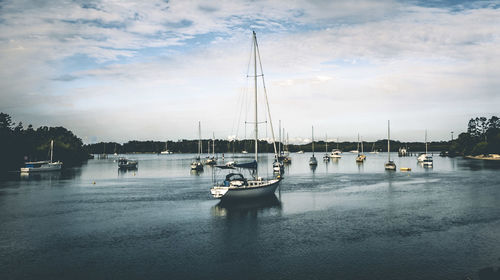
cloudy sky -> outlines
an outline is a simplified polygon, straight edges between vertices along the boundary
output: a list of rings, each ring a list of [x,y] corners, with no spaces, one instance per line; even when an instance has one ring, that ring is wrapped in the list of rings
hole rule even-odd
[[[274,125],[281,119],[291,139],[308,138],[313,124],[316,136],[354,140],[359,132],[367,140],[386,138],[387,120],[391,120],[391,138],[406,141],[422,141],[427,128],[430,140],[448,140],[451,131],[462,132],[471,117],[500,115],[500,1],[306,1],[298,0],[276,1],[58,1],[0,1],[0,110],[25,124],[63,126],[71,130],[86,142],[197,138],[198,119],[202,122],[203,137],[226,138],[231,135],[245,136],[244,126],[238,124],[250,119],[249,110],[240,100],[247,100],[252,83],[247,78],[252,29],[257,33]]]

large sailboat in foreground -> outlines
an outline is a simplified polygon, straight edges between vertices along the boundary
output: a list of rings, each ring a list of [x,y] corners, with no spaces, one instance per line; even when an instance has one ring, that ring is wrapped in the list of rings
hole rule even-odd
[[[254,157],[255,167],[251,174],[251,178],[246,178],[240,173],[228,173],[222,183],[215,183],[213,187],[210,190],[214,198],[226,200],[235,199],[249,199],[273,195],[282,178],[279,174],[275,177],[270,179],[265,179],[259,176],[258,175],[257,163],[258,149],[258,138],[257,93],[257,59],[259,56],[259,62],[261,74],[268,112],[272,135],[275,155],[275,159],[277,162],[277,153],[272,124],[271,115],[269,109],[262,70],[262,66],[255,32],[253,32],[253,47],[254,69],[254,81],[255,117],[254,121],[255,135],[255,144]]]

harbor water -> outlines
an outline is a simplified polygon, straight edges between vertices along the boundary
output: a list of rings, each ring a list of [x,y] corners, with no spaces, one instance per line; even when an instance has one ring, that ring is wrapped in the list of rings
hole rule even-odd
[[[274,197],[260,200],[226,204],[212,198],[209,190],[214,179],[221,180],[228,171],[216,171],[207,165],[199,174],[191,172],[189,166],[195,155],[190,154],[152,155],[125,155],[140,162],[137,170],[119,171],[116,162],[118,156],[100,160],[90,160],[82,166],[55,172],[28,175],[12,174],[0,182],[0,279],[483,279],[500,279],[500,163],[434,156],[434,168],[422,168],[414,157],[398,158],[396,152],[391,155],[397,166],[397,172],[384,171],[387,153],[367,154],[367,159],[362,165],[355,162],[355,154],[345,153],[341,159],[327,163],[322,161],[322,153],[316,153],[319,165],[313,170],[308,164],[310,153],[292,155],[292,163],[286,166],[283,180]],[[259,176],[272,177],[272,154],[261,154],[259,158]],[[401,167],[411,167],[411,172],[400,172]],[[237,155],[236,160],[243,161],[245,155]],[[226,154],[226,162],[234,159]]]

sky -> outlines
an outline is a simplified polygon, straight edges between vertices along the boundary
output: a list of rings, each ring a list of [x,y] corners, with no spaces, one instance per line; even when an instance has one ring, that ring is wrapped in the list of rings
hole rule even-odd
[[[297,143],[310,141],[312,125],[317,139],[352,141],[360,134],[365,141],[387,138],[387,120],[391,120],[391,139],[406,141],[424,141],[425,129],[431,141],[450,140],[450,131],[465,132],[468,119],[479,116],[500,115],[500,1],[373,1],[369,0],[309,1],[297,0],[277,1],[187,1],[75,1],[61,0],[41,1],[0,1],[0,110],[26,125],[65,126],[87,143],[106,141],[197,139],[200,120],[203,138],[252,137],[252,127],[243,123],[253,120],[251,108],[252,80],[248,74],[253,29],[257,35],[272,119],[276,136],[280,119],[291,141]],[[270,122],[259,125],[261,138],[270,138]],[[268,121],[264,111],[259,110],[259,121]]]

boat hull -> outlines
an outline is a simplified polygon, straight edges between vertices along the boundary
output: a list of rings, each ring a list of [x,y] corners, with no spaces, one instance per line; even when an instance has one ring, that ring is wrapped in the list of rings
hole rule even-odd
[[[61,170],[62,166],[62,163],[58,162],[53,162],[55,163],[48,163],[38,167],[26,167],[20,168],[20,170],[22,173],[26,173],[41,172],[56,171]]]
[[[223,200],[251,199],[252,198],[265,197],[271,195],[273,195],[279,184],[281,180],[279,179],[273,179],[266,184],[257,186],[237,187],[216,186],[211,189],[211,193],[214,197]]]

